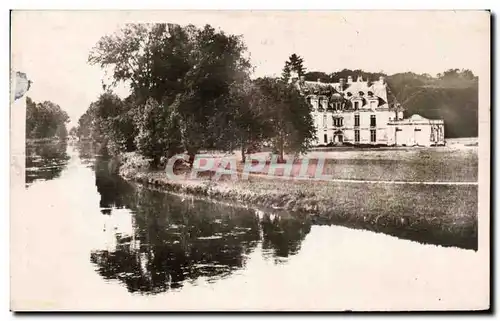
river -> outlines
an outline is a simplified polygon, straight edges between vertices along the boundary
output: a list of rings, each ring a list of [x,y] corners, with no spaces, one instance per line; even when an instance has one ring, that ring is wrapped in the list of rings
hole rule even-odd
[[[11,239],[15,245],[11,254],[12,306],[27,310],[260,310],[312,310],[433,309],[454,308],[480,306],[488,285],[470,272],[480,264],[480,252],[422,244],[382,234],[336,226],[314,226],[306,216],[270,213],[235,205],[230,205],[155,191],[126,181],[111,173],[109,162],[83,148],[70,144],[43,144],[27,149],[26,183],[20,209],[12,215],[21,215]]]

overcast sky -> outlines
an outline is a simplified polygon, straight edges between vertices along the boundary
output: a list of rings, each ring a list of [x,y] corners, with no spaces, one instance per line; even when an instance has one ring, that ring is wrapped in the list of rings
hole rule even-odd
[[[470,69],[479,76],[490,71],[484,67],[489,58],[489,15],[485,12],[461,11],[422,11],[418,12],[402,11],[386,12],[376,11],[293,11],[283,12],[261,11],[192,12],[180,11],[133,12],[65,11],[21,11],[12,13],[12,70],[26,72],[33,83],[28,95],[36,101],[50,100],[60,105],[70,115],[73,125],[102,90],[101,81],[104,73],[96,66],[89,66],[86,61],[90,50],[103,35],[111,33],[127,22],[172,22],[184,25],[190,23],[201,26],[208,23],[229,33],[242,35],[250,53],[256,76],[279,75],[286,59],[293,52],[303,57],[307,70],[331,72],[347,68],[376,72],[383,71],[389,74],[408,71],[434,75],[450,68]],[[116,91],[123,97],[128,92],[122,87]]]

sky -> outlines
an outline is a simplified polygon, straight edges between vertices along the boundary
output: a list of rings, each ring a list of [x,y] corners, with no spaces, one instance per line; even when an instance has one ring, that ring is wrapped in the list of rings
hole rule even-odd
[[[67,111],[71,119],[70,126],[76,125],[78,119],[102,91],[101,81],[105,73],[97,66],[91,66],[86,62],[89,52],[102,36],[112,33],[126,23],[135,22],[167,22],[202,26],[207,23],[228,33],[241,35],[248,48],[255,76],[279,76],[288,57],[293,53],[302,56],[307,71],[323,71],[328,73],[344,69],[361,69],[372,72],[382,71],[389,74],[409,71],[434,75],[450,68],[469,69],[480,77],[489,73],[489,13],[480,11],[148,11],[13,11],[11,26],[11,70],[25,72],[33,83],[28,95],[36,101],[51,100]],[[125,97],[129,91],[124,85],[115,90],[120,96]]]

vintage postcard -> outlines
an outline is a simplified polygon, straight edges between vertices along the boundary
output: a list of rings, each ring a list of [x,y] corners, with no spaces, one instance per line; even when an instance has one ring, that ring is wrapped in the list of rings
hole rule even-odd
[[[11,11],[11,203],[10,224],[11,310],[16,311],[432,311],[481,310],[490,309],[490,11],[15,11]]]

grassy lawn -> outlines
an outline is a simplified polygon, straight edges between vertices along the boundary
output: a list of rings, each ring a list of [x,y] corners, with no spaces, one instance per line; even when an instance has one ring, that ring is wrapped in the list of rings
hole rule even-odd
[[[122,176],[174,192],[192,194],[219,200],[232,201],[276,211],[284,211],[290,213],[305,213],[310,214],[316,224],[335,224],[358,228],[367,229],[421,242],[473,249],[477,249],[477,211],[478,187],[474,185],[453,186],[437,185],[405,185],[358,183],[304,180],[288,180],[250,176],[248,180],[230,180],[228,176],[218,181],[212,181],[205,175],[203,180],[190,180],[170,181],[163,171],[122,171]],[[440,151],[424,150],[346,153],[328,152],[325,173],[341,178],[364,180],[454,181],[477,181],[477,154],[472,150],[448,150]]]
[[[389,151],[376,151],[337,153],[325,153],[327,157],[324,168],[324,173],[331,175],[335,178],[347,179],[376,180],[421,181],[446,181],[477,182],[478,160],[477,150],[473,149],[464,150],[444,149],[408,149]],[[318,153],[310,153],[312,157],[322,155]]]
[[[336,151],[313,151],[302,157],[294,159],[293,166],[290,174],[286,173],[283,168],[277,168],[270,172],[270,166],[269,162],[262,168],[254,173],[266,175],[271,172],[275,176],[283,176],[294,177],[298,176],[306,157],[309,162],[303,166],[308,168],[305,174],[309,177],[314,177],[317,171],[324,175],[329,175],[334,179],[361,180],[406,181],[420,182],[424,181],[433,182],[478,182],[478,160],[477,149],[473,148],[465,149],[435,148],[401,148],[399,149],[377,149],[359,150],[347,149]],[[213,170],[217,168],[222,158],[214,157]],[[238,171],[242,172],[245,166],[237,159]],[[317,165],[320,158],[324,159],[323,168],[318,170]],[[267,157],[266,153],[256,154],[256,157]],[[258,164],[253,164],[252,169],[259,169]],[[201,166],[206,165],[202,160]]]

